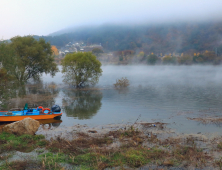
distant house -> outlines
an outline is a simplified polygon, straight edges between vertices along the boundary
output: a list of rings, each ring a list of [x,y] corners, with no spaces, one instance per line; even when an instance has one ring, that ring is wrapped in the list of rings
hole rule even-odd
[[[77,52],[77,50],[78,49],[74,48],[70,50],[65,50],[64,53],[67,54]]]
[[[98,46],[98,44],[94,44],[92,45],[86,46],[82,46],[82,48],[80,48],[80,51],[85,52],[89,52],[93,50],[95,48],[103,49],[103,48],[100,43]]]

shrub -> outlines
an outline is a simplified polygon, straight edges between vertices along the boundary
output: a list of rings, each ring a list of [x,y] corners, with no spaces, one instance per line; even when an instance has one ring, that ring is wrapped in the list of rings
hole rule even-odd
[[[181,64],[189,65],[192,64],[193,58],[193,57],[189,55],[185,55],[178,58],[178,63]]]
[[[162,60],[163,64],[176,64],[176,57],[174,56],[167,55],[163,57]]]
[[[153,65],[156,64],[156,63],[158,59],[159,58],[155,55],[154,54],[150,54],[147,58],[148,65],[149,64]]]
[[[129,86],[129,81],[126,77],[124,78],[122,77],[121,79],[117,79],[115,85],[114,83],[115,88],[123,88]]]

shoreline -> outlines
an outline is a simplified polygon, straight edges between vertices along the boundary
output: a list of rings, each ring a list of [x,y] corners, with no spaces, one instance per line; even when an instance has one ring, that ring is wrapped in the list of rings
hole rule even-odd
[[[91,128],[85,125],[76,125],[67,129],[64,131],[54,129],[52,134],[52,130],[39,131],[33,136],[26,135],[26,137],[29,142],[27,148],[18,145],[14,146],[13,141],[24,137],[21,136],[12,138],[13,135],[5,134],[4,133],[0,134],[1,150],[0,158],[3,162],[0,167],[15,166],[22,164],[27,169],[35,166],[39,168],[46,169],[110,169],[114,168],[121,169],[136,169],[141,168],[146,169],[190,169],[194,168],[201,169],[220,169],[222,164],[221,152],[222,150],[222,136],[208,137],[202,134],[179,134],[175,131],[166,127],[166,124],[158,122],[148,123],[150,122],[135,122],[132,124],[113,124]],[[33,155],[34,157],[28,160],[19,159],[19,154],[23,155]],[[4,144],[2,135],[11,138],[11,142],[7,140]],[[32,144],[32,149],[28,148],[29,144]],[[2,149],[3,145],[7,145],[6,149]],[[30,151],[26,153],[23,152],[28,149]],[[7,152],[12,155],[7,156]]]

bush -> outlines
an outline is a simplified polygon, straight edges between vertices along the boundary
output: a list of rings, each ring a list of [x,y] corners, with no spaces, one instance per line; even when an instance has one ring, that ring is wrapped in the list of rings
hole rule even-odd
[[[147,58],[148,65],[149,64],[153,65],[156,64],[156,63],[158,59],[159,58],[155,55],[154,54],[150,54]]]
[[[189,55],[185,55],[178,58],[178,63],[181,64],[189,65],[192,64],[193,58],[193,57]]]
[[[193,57],[194,64],[195,63],[202,64],[207,63],[220,64],[220,58],[218,58],[216,54],[214,54],[216,53],[211,51],[207,51],[204,53]]]
[[[114,83],[115,88],[122,88],[130,86],[129,85],[129,81],[126,77],[124,78],[122,77],[121,79],[117,79],[115,85]]]
[[[162,60],[163,64],[176,64],[176,57],[174,56],[167,55],[163,57]]]
[[[123,56],[119,56],[119,61],[123,61]]]

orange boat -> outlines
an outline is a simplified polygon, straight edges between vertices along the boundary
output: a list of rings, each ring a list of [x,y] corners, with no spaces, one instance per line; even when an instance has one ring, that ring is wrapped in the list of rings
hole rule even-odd
[[[40,106],[36,108],[28,109],[27,104],[23,110],[17,110],[19,109],[12,111],[13,110],[7,111],[0,111],[0,122],[9,122],[22,120],[29,117],[30,118],[38,120],[45,119],[47,119],[60,118],[62,115],[60,107],[58,105],[55,105],[52,108],[53,109],[46,108],[42,108],[44,107]],[[56,106],[56,110],[55,107],[55,106]],[[57,108],[59,107],[59,109]]]

